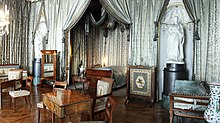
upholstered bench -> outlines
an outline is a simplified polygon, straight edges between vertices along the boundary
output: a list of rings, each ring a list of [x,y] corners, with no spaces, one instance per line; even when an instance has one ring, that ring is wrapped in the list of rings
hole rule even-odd
[[[210,96],[209,95],[209,89],[206,87],[205,82],[197,81],[196,81],[177,80],[175,82],[174,92],[169,94],[170,98],[170,123],[174,122],[173,121],[173,117],[176,116],[178,116],[190,118],[203,119],[203,114],[208,104]]]
[[[30,95],[30,91],[26,90],[18,90],[16,91],[9,91],[9,96],[10,94],[13,104],[13,110],[17,109],[16,108],[16,100],[14,99],[24,97],[27,104],[27,99],[25,98],[28,98],[30,106],[31,106],[29,95]],[[11,106],[11,101],[10,104]]]

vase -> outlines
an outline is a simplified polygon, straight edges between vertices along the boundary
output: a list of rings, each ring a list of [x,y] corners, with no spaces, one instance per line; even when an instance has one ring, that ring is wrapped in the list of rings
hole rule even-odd
[[[204,113],[204,118],[207,122],[212,123],[220,123],[220,117],[219,104],[220,88],[220,83],[213,83],[211,84],[210,85],[210,89],[211,93],[209,94],[211,94],[210,101],[207,108]]]

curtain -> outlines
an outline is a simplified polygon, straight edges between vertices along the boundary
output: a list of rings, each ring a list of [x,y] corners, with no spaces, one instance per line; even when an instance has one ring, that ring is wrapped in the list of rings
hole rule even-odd
[[[154,32],[154,22],[157,16],[162,5],[163,1],[153,0],[143,1],[145,0],[130,0],[129,3],[131,14],[132,21],[131,30],[131,40],[130,44],[129,63],[131,65],[143,65],[156,66],[157,62],[157,42],[153,42]]]
[[[107,10],[108,14],[112,15],[118,22],[120,22],[124,24],[128,24],[128,25],[132,23],[131,21],[129,7],[128,0],[116,0],[118,1],[114,0],[99,0],[103,7]]]
[[[66,20],[64,20],[63,30],[68,31],[77,23],[84,13],[91,1],[92,0],[74,0],[74,1],[70,7],[69,6],[70,11],[66,17],[67,17]]]
[[[101,25],[101,23],[102,25],[106,18],[106,12],[104,8],[102,8],[101,12],[102,10],[100,20],[97,21],[95,20],[91,11],[86,15],[89,16],[88,18],[93,26],[97,26],[97,27]]]
[[[28,26],[29,20],[30,4],[24,0],[20,1],[17,1],[5,0],[9,8],[9,24],[10,22],[9,29],[9,33],[8,38],[6,44],[6,52],[5,59],[8,64],[18,64],[23,68],[28,70],[27,66],[30,61],[29,58],[29,52],[30,50],[28,49],[29,45],[28,35],[29,29],[29,24]]]
[[[219,30],[220,28],[220,10],[218,9],[220,6],[220,1],[218,0],[207,1],[205,0],[197,0],[195,5],[198,5],[199,11],[198,18],[200,18],[201,22],[199,26],[200,30],[201,37],[201,41],[197,41],[196,43],[196,47],[195,51],[197,55],[196,59],[196,63],[197,65],[195,79],[210,82],[219,82],[220,80],[219,75],[220,77],[220,44],[219,40],[220,34]]]

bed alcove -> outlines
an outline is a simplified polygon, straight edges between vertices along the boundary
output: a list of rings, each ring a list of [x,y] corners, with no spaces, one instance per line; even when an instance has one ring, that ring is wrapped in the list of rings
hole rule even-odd
[[[112,66],[115,71],[118,67],[116,66],[125,66],[123,71],[127,71],[126,70],[128,55],[128,48],[129,44],[128,40],[129,28],[125,28],[123,25],[119,24],[115,21],[108,19],[111,17],[107,13],[103,24],[99,24],[103,16],[101,16],[102,10],[102,6],[98,0],[93,0],[90,4],[86,11],[75,26],[70,30],[70,49],[71,53],[70,58],[69,75],[69,82],[72,83],[72,76],[78,75],[79,71],[79,66],[83,66],[85,68],[90,68],[96,64],[101,64],[102,67],[107,67]],[[90,12],[91,12],[95,20],[88,20]],[[109,23],[114,25],[110,28],[106,27]],[[92,21],[96,20],[95,25]],[[120,84],[117,86],[121,86]]]

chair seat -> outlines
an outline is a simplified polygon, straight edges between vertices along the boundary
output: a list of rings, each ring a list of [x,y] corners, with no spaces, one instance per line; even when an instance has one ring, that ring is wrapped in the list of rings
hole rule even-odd
[[[107,103],[103,100],[97,99],[96,102],[96,107],[94,108],[94,112],[97,112],[105,109],[105,104]]]
[[[30,92],[26,90],[18,90],[16,91],[9,91],[9,95],[13,97],[13,98],[26,96],[30,95]]]

